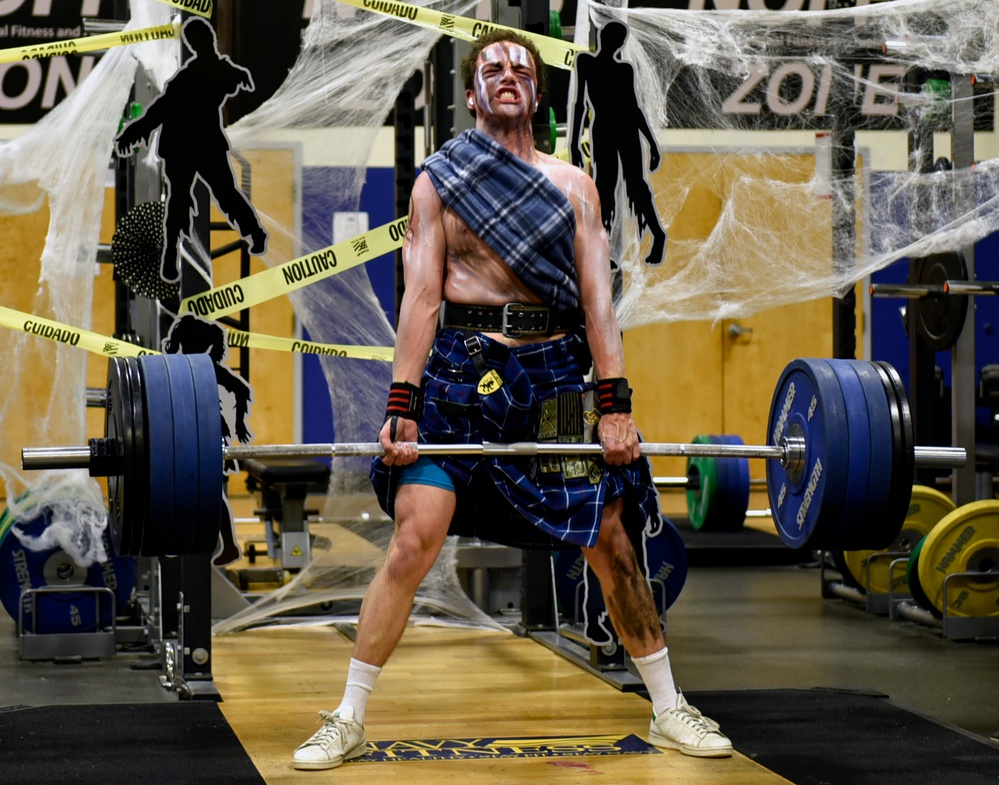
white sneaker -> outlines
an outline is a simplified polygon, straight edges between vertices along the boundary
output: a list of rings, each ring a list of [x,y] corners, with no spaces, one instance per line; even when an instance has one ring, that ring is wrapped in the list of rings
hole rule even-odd
[[[293,765],[295,769],[314,770],[328,769],[340,766],[345,761],[361,757],[366,751],[366,744],[363,726],[354,720],[353,708],[346,707],[335,713],[324,711],[319,712],[324,725],[294,752]]]
[[[688,704],[682,694],[678,694],[677,705],[658,716],[654,716],[649,729],[649,742],[655,746],[680,750],[683,754],[700,757],[726,757],[732,755],[732,746],[730,740],[720,732],[718,723],[705,717],[695,708]]]

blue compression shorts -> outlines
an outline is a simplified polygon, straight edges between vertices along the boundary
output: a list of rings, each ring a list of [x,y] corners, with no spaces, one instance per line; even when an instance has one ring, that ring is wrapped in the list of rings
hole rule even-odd
[[[398,485],[411,484],[416,484],[432,486],[455,492],[455,486],[449,474],[436,463],[426,456],[420,456],[415,462],[404,467]]]

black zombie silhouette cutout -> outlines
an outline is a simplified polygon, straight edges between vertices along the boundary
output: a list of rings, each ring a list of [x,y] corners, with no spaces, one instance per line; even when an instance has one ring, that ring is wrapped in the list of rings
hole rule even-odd
[[[223,363],[228,353],[228,344],[225,329],[216,322],[205,320],[192,314],[184,314],[174,321],[163,343],[163,350],[167,353],[193,354],[204,353],[212,357],[217,382],[220,390],[220,411],[224,444],[231,444],[233,432],[241,444],[248,444],[253,439],[247,421],[253,398],[252,388],[246,380]],[[214,555],[213,562],[220,567],[230,564],[240,558],[240,550],[236,541],[234,520],[228,500],[224,499],[220,529],[220,547]],[[226,462],[225,472],[230,474],[238,470],[234,462]]]
[[[170,283],[179,280],[178,247],[182,236],[192,237],[192,220],[198,213],[193,191],[199,179],[209,188],[220,210],[248,244],[251,254],[260,255],[266,252],[268,236],[250,202],[238,187],[228,152],[230,147],[222,122],[222,108],[228,98],[243,90],[253,92],[254,84],[250,72],[219,53],[215,31],[205,19],[193,16],[182,27],[182,39],[192,55],[166,82],[162,91],[145,109],[142,115],[126,125],[116,139],[116,150],[120,156],[128,156],[138,144],[148,144],[154,130],[159,129],[156,151],[161,159],[166,190],[163,245],[160,268],[161,277]]]
[[[655,171],[661,162],[658,145],[644,112],[638,104],[633,65],[620,57],[628,33],[628,27],[613,20],[601,29],[596,53],[581,52],[577,55],[573,74],[574,84],[569,146],[571,163],[583,168],[584,160],[580,137],[588,119],[592,173],[601,202],[603,223],[609,235],[617,215],[616,192],[619,176],[623,180],[630,206],[642,233],[651,232],[654,241],[645,262],[651,265],[661,264],[665,254],[667,235],[656,210],[652,191],[647,181],[641,136],[645,138],[649,149],[649,172]]]

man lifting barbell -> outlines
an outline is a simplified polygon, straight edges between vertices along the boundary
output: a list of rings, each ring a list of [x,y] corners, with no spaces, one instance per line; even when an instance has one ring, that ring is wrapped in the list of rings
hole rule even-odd
[[[456,496],[486,482],[497,485],[518,511],[548,533],[581,546],[600,582],[614,627],[642,675],[653,702],[650,742],[695,756],[730,756],[732,745],[713,722],[688,705],[675,686],[659,617],[627,531],[629,521],[641,528],[660,513],[647,459],[642,459],[624,369],[623,346],[611,298],[609,250],[594,184],[582,170],[535,151],[531,120],[545,86],[544,65],[534,45],[519,35],[501,31],[478,39],[462,66],[468,104],[476,125],[427,161],[414,189],[404,250],[406,288],[400,313],[392,384],[380,440],[385,452],[371,470],[381,503],[397,524],[383,564],[364,598],[344,696],[335,712],[321,712],[323,727],[294,752],[295,768],[324,770],[365,754],[364,711],[376,679],[405,629],[417,588],[440,552],[456,507]],[[548,461],[419,456],[415,442],[513,441],[537,438],[540,411],[542,424],[583,432],[582,395],[592,360],[597,375],[598,436],[604,448],[603,461]]]

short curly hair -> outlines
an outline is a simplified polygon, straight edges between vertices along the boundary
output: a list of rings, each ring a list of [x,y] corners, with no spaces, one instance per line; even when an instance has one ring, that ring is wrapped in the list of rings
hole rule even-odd
[[[545,64],[537,47],[528,37],[508,29],[493,29],[477,38],[468,54],[463,58],[460,64],[460,72],[466,90],[473,90],[477,59],[482,50],[496,42],[510,42],[523,46],[530,54],[535,64],[537,75],[537,91],[538,97],[547,93],[547,70]],[[474,117],[475,111],[470,109],[470,114]]]

